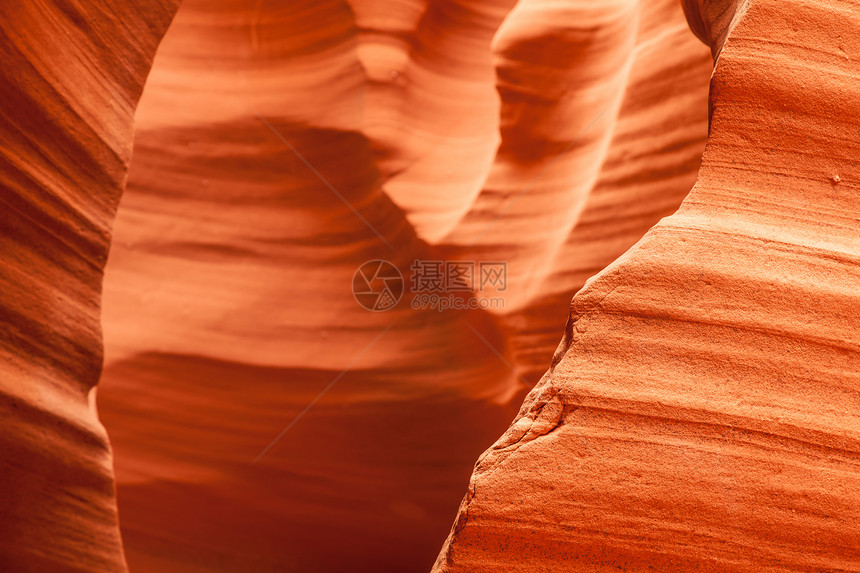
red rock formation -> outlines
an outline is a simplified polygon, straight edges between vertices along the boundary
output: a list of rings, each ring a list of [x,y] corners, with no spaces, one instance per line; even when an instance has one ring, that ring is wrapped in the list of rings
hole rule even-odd
[[[528,0],[299,1],[185,0],[155,59],[137,115],[129,185],[117,217],[104,288],[105,365],[98,406],[114,447],[123,540],[131,571],[427,571],[438,553],[475,459],[509,423],[525,392],[544,371],[573,293],[678,206],[694,181],[706,134],[707,50],[690,34],[676,0],[550,3]],[[3,224],[2,303],[5,318],[0,524],[0,571],[122,571],[126,567],[117,527],[110,448],[95,409],[95,385],[101,368],[101,278],[132,145],[132,117],[157,45],[178,3],[159,0],[118,4],[92,0],[0,7],[4,67],[0,91]],[[409,308],[408,298],[388,313],[367,313],[350,293],[354,269],[369,259],[388,259],[407,274],[414,259],[506,260],[509,276],[504,308],[441,312]],[[487,293],[465,293],[462,300],[475,301]],[[701,36],[720,34],[702,23]]]
[[[459,515],[433,571],[761,571],[860,571],[860,423],[857,406],[860,371],[860,212],[857,205],[860,111],[860,21],[857,2],[757,1],[737,6],[728,2],[688,2],[687,9],[694,30],[710,42],[717,59],[712,81],[710,136],[697,184],[676,214],[661,221],[633,248],[591,280],[574,298],[566,332],[548,372],[531,392],[513,426],[479,459]]]
[[[0,281],[2,324],[0,395],[0,570],[12,572],[125,571],[118,528],[110,452],[106,434],[95,413],[94,390],[101,368],[100,291],[112,220],[121,194],[131,151],[133,113],[158,43],[178,3],[165,0],[116,2],[3,2],[0,6],[0,181]]]
[[[271,570],[290,565],[304,571],[429,570],[474,461],[515,413],[510,398],[523,384],[467,325],[502,349],[503,341],[489,315],[412,310],[407,303],[386,313],[371,313],[357,305],[350,290],[355,269],[369,259],[389,259],[406,272],[414,258],[433,258],[400,209],[384,193],[371,138],[362,131],[367,88],[350,11],[343,2],[266,3],[256,12],[242,4],[186,1],[167,34],[142,101],[129,188],[119,217],[105,290],[106,365],[99,405],[116,451],[123,533],[131,568],[136,571]],[[313,408],[268,450],[268,445],[313,401]]]
[[[559,325],[564,321],[572,295],[593,275],[605,267],[633,244],[662,217],[673,213],[693,184],[701,156],[703,135],[706,130],[706,116],[702,102],[707,93],[708,77],[703,70],[710,62],[705,51],[691,43],[688,27],[673,2],[645,3],[638,12],[638,35],[620,109],[608,118],[609,108],[599,109],[597,119],[564,156],[550,156],[536,179],[527,179],[527,172],[517,175],[529,189],[523,197],[532,193],[551,193],[558,185],[552,178],[565,173],[561,164],[566,156],[590,147],[590,134],[605,122],[611,123],[612,141],[599,161],[601,166],[597,180],[593,183],[581,212],[561,246],[554,246],[556,253],[548,265],[548,270],[534,269],[541,281],[524,276],[512,285],[530,293],[528,305],[504,317],[512,333],[510,344],[518,369],[536,381],[545,371],[548,358],[557,346]],[[514,234],[530,236],[522,231],[524,213],[515,216],[520,200],[504,204],[505,215],[495,220],[487,235],[499,228],[506,231],[497,235],[497,245],[491,248],[497,257],[523,261],[532,264],[504,239]],[[532,210],[531,226],[542,228],[553,221],[544,211]],[[566,176],[572,190],[579,172],[573,170]],[[478,244],[487,242],[482,236]]]
[[[129,564],[134,571],[274,570],[287,565],[305,571],[427,571],[439,550],[475,459],[510,422],[526,388],[545,369],[572,293],[678,205],[693,183],[706,132],[707,50],[691,35],[675,0],[594,8],[584,3],[547,15],[525,3],[505,17],[513,3],[435,2],[426,7],[392,3],[386,11],[368,2],[257,3],[186,0],[163,42],[138,113],[134,160],[105,283],[106,366],[98,403],[115,448],[121,516]],[[369,313],[357,305],[349,289],[355,269],[369,259],[389,259],[406,273],[414,260],[450,257],[510,261],[505,309],[465,312],[412,311],[406,301],[389,313]],[[559,100],[535,97],[549,87]]]

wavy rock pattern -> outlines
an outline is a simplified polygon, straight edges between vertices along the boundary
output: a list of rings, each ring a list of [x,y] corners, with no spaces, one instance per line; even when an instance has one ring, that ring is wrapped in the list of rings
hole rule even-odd
[[[155,54],[179,1],[153,0],[116,5],[93,1],[20,3],[1,7],[0,164],[4,259],[0,264],[4,317],[0,489],[0,569],[12,571],[125,571],[177,571],[427,571],[438,553],[475,459],[509,423],[524,394],[545,369],[573,293],[678,206],[695,180],[707,128],[708,50],[693,37],[675,0],[552,3],[544,0],[344,0],[298,1],[185,0]],[[359,308],[349,291],[355,269],[369,259],[389,259],[407,274],[413,259],[506,260],[509,277],[504,309],[440,312],[399,307],[383,314]],[[100,316],[106,338],[98,407],[113,446],[125,556],[118,534],[111,451],[94,405],[102,358]],[[557,399],[523,440],[550,430],[562,412]],[[102,310],[102,271],[110,244]],[[128,169],[128,188],[116,213]]]
[[[255,12],[238,3],[185,2],[165,39],[140,108],[134,161],[116,232],[105,289],[106,362],[99,407],[115,448],[124,538],[131,568],[140,571],[276,570],[287,565],[303,571],[427,571],[438,551],[475,458],[513,416],[510,399],[523,384],[467,324],[500,349],[505,345],[490,315],[411,310],[407,304],[383,314],[360,309],[350,291],[354,271],[366,260],[387,258],[406,271],[414,258],[432,258],[430,247],[418,238],[400,208],[384,193],[371,137],[362,131],[364,109],[370,102],[355,25],[346,3],[313,1],[281,7],[268,2]],[[254,464],[255,458],[313,401],[313,408]],[[339,200],[339,192],[361,215]]]
[[[123,533],[130,566],[134,571],[265,571],[287,566],[304,571],[427,571],[438,553],[475,459],[512,419],[525,391],[546,368],[573,291],[677,207],[695,179],[707,127],[708,50],[691,35],[676,2],[615,2],[600,9],[582,1],[560,10],[539,3],[485,2],[378,3],[333,1],[292,3],[185,0],[160,49],[138,113],[134,163],[120,213],[105,284],[106,365],[98,404],[114,445]],[[399,308],[374,315],[357,306],[349,290],[354,270],[367,259],[389,259],[406,273],[414,259],[508,260],[510,277],[505,309],[444,312]],[[296,416],[302,416],[255,464],[251,463]]]
[[[686,9],[694,30],[710,43],[717,59],[712,80],[710,137],[696,185],[677,213],[661,221],[635,246],[593,279],[574,297],[567,329],[549,371],[531,392],[514,424],[479,460],[455,524],[433,571],[592,571],[598,569],[682,571],[860,571],[860,421],[858,403],[860,379],[860,212],[857,201],[860,110],[860,5],[853,1],[823,2],[759,0],[745,3],[687,2]]]
[[[69,3],[39,2],[0,3],[0,202],[0,280],[2,324],[0,394],[0,568],[4,571],[125,571],[125,564],[119,535],[111,458],[107,437],[95,411],[94,390],[101,368],[100,293],[103,267],[107,258],[111,224],[121,195],[131,152],[133,114],[158,43],[179,3],[170,1]]]

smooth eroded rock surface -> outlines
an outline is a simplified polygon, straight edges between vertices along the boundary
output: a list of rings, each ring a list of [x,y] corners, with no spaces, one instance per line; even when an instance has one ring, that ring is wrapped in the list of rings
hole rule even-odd
[[[571,296],[587,279],[630,247],[657,221],[675,210],[694,182],[707,131],[708,50],[691,33],[675,0],[605,4],[491,1],[377,2],[254,2],[185,0],[160,48],[138,112],[134,162],[118,218],[105,284],[106,363],[98,405],[114,446],[123,537],[133,571],[428,571],[436,558],[477,457],[513,419],[527,389],[539,379],[558,341]],[[509,275],[503,307],[453,311],[412,308],[407,295],[393,311],[371,313],[358,306],[350,289],[356,268],[373,258],[389,260],[403,272],[409,289],[413,260],[506,261]],[[458,298],[477,307],[488,293],[464,292]]]
[[[711,42],[718,57],[712,81],[710,137],[696,185],[677,213],[655,225],[634,247],[585,284],[573,300],[566,332],[548,372],[530,393],[513,425],[479,460],[456,521],[433,571],[860,571],[860,211],[857,200],[860,177],[860,5],[852,1],[828,2],[757,0],[748,3],[690,2],[685,8],[699,35]]]
[[[111,454],[105,432],[96,415],[94,396],[102,361],[100,301],[102,272],[108,253],[111,226],[122,191],[132,148],[133,114],[157,46],[179,2],[157,0],[144,2],[3,2],[0,6],[0,288],[0,501],[0,570],[12,572],[126,571],[118,527]]]

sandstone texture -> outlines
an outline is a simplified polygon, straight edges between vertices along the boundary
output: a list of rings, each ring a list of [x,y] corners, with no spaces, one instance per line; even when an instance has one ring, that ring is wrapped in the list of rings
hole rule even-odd
[[[95,389],[102,366],[101,283],[110,243],[110,228],[120,200],[132,150],[133,115],[159,41],[179,3],[155,0],[122,2],[3,2],[0,6],[0,297],[0,568],[10,572],[123,571],[125,566],[118,527],[111,454],[105,430],[95,412]]]
[[[527,390],[544,372],[562,331],[571,295],[591,276],[626,250],[663,216],[673,213],[694,182],[707,131],[707,91],[712,57],[693,35],[676,2],[549,5],[533,2],[389,3],[302,2],[290,4],[185,0],[161,45],[137,115],[134,162],[117,222],[105,284],[106,363],[98,404],[113,443],[124,541],[132,571],[428,571],[445,538],[475,460],[511,422]],[[507,261],[508,279],[503,308],[444,312],[412,309],[406,300],[389,312],[371,313],[357,305],[349,288],[356,267],[373,258],[391,261],[407,276],[413,259]]]
[[[710,135],[696,185],[676,213],[654,226],[635,246],[586,283],[573,299],[567,329],[548,372],[530,393],[513,425],[479,460],[455,524],[433,571],[859,571],[860,563],[860,419],[857,406],[860,381],[860,212],[856,201],[860,130],[860,21],[856,2],[782,2],[758,0],[731,7],[690,2],[685,8],[697,33],[711,44],[716,58],[710,97]]]
[[[0,572],[236,573],[253,572],[352,573],[594,571],[860,571],[860,4],[855,0],[135,0],[38,0],[0,4],[0,409]],[[467,288],[443,294],[462,308],[421,306],[418,261],[504,264],[504,289]],[[354,292],[357,268],[381,260],[403,276],[403,299],[382,312],[369,311]]]

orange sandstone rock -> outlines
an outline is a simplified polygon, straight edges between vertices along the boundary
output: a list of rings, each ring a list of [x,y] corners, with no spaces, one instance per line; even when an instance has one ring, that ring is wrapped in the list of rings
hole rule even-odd
[[[100,303],[102,272],[108,252],[111,225],[122,191],[131,152],[133,114],[158,43],[179,2],[163,0],[112,3],[96,0],[89,2],[3,2],[0,6],[0,225],[0,312],[2,324],[0,351],[0,570],[19,573],[122,571],[126,569],[119,535],[110,448],[95,409],[95,388],[101,368],[102,350]]]
[[[123,532],[130,565],[134,571],[228,571],[294,568],[303,571],[426,571],[432,566],[476,457],[511,422],[527,387],[537,381],[555,344],[572,293],[678,205],[693,183],[707,128],[708,51],[691,35],[675,0],[642,5],[619,2],[600,10],[583,2],[547,15],[531,3],[477,2],[390,3],[389,10],[368,2],[245,3],[186,0],[162,43],[138,113],[134,163],[120,212],[105,285],[106,366],[99,395],[100,410],[114,444]],[[349,291],[355,269],[369,259],[389,259],[407,275],[413,259],[507,260],[510,274],[504,309],[442,312],[410,309],[407,300],[386,313],[370,313],[358,306]],[[591,126],[603,103],[612,107]]]
[[[678,206],[693,183],[705,140],[710,56],[689,31],[676,0],[549,3],[542,0],[432,0],[258,2],[184,0],[147,77],[155,49],[179,3],[161,0],[113,4],[98,1],[9,4],[0,9],[2,202],[4,357],[0,525],[0,571],[124,571],[111,464],[115,463],[124,549],[132,571],[426,571],[432,566],[476,457],[508,425],[525,392],[544,372],[573,293]],[[414,259],[505,261],[509,272],[503,308],[441,312],[410,308],[408,298],[388,313],[370,313],[358,306],[349,289],[357,266],[373,258],[392,261],[406,276]],[[514,440],[535,440],[571,413],[561,394],[516,426]],[[830,191],[851,189],[853,172],[834,162],[818,180],[840,173]],[[97,399],[115,457],[96,413],[94,388],[102,366],[101,320],[105,333],[104,370]],[[131,155],[132,115],[147,80],[135,121],[134,155],[121,208],[117,209]],[[113,225],[114,230],[101,307],[101,282]],[[468,570],[492,567],[495,557],[464,566]],[[479,303],[487,293],[467,292],[461,300]],[[703,38],[721,34],[709,23]]]
[[[573,300],[567,328],[548,372],[531,392],[513,425],[479,460],[457,518],[433,571],[860,571],[860,421],[857,405],[860,371],[860,217],[856,200],[860,125],[860,6],[854,1],[816,2],[758,0],[737,6],[728,2],[687,3],[691,25],[718,54],[712,80],[710,137],[696,185],[675,214],[662,220],[635,246],[589,281]],[[839,186],[827,180],[839,172]]]

